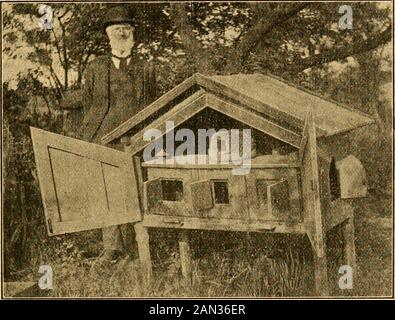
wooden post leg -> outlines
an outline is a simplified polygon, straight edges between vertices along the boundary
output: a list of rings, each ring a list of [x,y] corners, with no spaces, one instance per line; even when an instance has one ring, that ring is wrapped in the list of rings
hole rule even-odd
[[[181,264],[182,274],[184,278],[184,280],[187,286],[191,286],[192,284],[192,272],[191,253],[188,235],[187,231],[181,231],[179,241],[179,247]]]
[[[315,280],[316,294],[320,296],[328,296],[329,292],[327,268],[327,262],[326,249],[325,236],[321,233],[319,237],[313,237],[312,233],[310,233],[309,236],[313,249],[313,260],[314,266]]]
[[[317,295],[322,296],[328,296],[329,294],[328,282],[327,267],[327,259],[325,254],[323,257],[318,257],[317,253],[314,256],[314,264],[316,291]]]
[[[355,239],[354,230],[354,217],[352,216],[347,220],[345,221],[342,227],[342,230],[344,242],[344,259],[347,265],[349,265],[352,269],[353,278],[354,276],[355,278],[357,265],[356,264]]]
[[[148,286],[150,284],[152,276],[152,266],[149,245],[149,238],[148,229],[143,226],[141,222],[137,222],[134,226],[138,248],[140,264],[141,265],[142,277],[143,283]]]

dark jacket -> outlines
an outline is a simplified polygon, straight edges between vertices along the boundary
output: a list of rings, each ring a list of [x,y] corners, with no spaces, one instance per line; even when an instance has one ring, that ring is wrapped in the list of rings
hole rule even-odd
[[[101,137],[108,133],[135,114],[154,100],[156,96],[156,89],[155,74],[153,65],[141,61],[135,62],[132,60],[129,64],[126,72],[116,69],[110,56],[101,56],[89,63],[84,73],[82,89],[66,96],[62,104],[62,108],[75,108],[82,107],[83,117],[77,137],[86,141],[100,143]]]

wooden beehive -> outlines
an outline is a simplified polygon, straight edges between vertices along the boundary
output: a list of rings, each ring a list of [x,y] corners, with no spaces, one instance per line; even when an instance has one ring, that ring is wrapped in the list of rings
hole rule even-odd
[[[184,275],[190,278],[189,247],[186,230],[190,229],[307,234],[314,249],[317,292],[321,294],[327,293],[327,283],[325,235],[331,228],[341,224],[344,231],[347,263],[355,265],[355,255],[353,233],[353,212],[349,203],[343,199],[348,172],[345,168],[353,164],[348,161],[336,165],[329,141],[335,137],[343,136],[351,130],[372,124],[373,120],[365,115],[321,98],[313,94],[289,85],[274,77],[257,74],[207,77],[196,73],[104,137],[101,142],[109,146],[123,144],[125,153],[121,161],[102,159],[105,147],[100,146],[102,152],[96,152],[97,170],[90,174],[104,180],[97,197],[104,194],[107,198],[106,219],[95,219],[95,227],[124,223],[118,217],[128,217],[127,222],[134,222],[141,263],[148,279],[151,272],[151,263],[149,251],[149,228],[175,228],[181,230],[180,251]],[[192,163],[159,163],[143,160],[143,151],[155,142],[143,140],[147,129],[157,129],[165,135],[175,134],[186,127],[197,134],[199,129],[251,129],[255,144],[249,174],[235,175],[233,169],[238,166],[232,164]],[[48,219],[58,225],[62,225],[62,217],[67,217],[67,210],[60,211],[60,203],[55,209],[56,198],[54,192],[55,177],[44,177],[49,170],[45,167],[41,174],[43,196]],[[62,149],[68,154],[78,154],[80,161],[82,156],[94,158],[95,145],[84,143],[83,149],[75,142]],[[355,183],[364,183],[363,167],[358,166]],[[37,150],[48,148],[48,144],[37,138],[35,144]],[[356,186],[361,192],[354,194],[347,192],[347,198],[364,195],[364,186]],[[112,165],[113,177],[98,169]],[[191,156],[204,157],[208,155],[200,150]],[[165,125],[169,120],[175,124],[171,130]],[[119,209],[115,214],[109,209],[111,204]],[[122,197],[114,197],[117,189],[122,191]],[[128,204],[115,206],[118,200]]]
[[[300,180],[297,161],[293,155],[280,157],[276,155],[272,156],[259,156],[253,159],[249,173],[245,175],[234,175],[233,170],[235,165],[213,164],[166,165],[147,162],[142,165],[146,172],[147,179],[144,183],[144,212],[148,215],[155,215],[219,219],[233,219],[243,225],[244,220],[260,222],[271,221],[298,221],[301,217],[301,192],[299,182]]]

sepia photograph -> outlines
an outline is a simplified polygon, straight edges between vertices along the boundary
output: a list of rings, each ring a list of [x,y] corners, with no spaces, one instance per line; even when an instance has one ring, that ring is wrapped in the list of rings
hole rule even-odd
[[[23,299],[154,298],[221,299],[394,299],[393,142],[393,1],[155,1],[57,2],[1,1],[2,22],[1,299]],[[200,314],[244,314],[244,305],[217,305],[194,310]],[[158,304],[148,314],[180,316],[188,310],[168,309]]]

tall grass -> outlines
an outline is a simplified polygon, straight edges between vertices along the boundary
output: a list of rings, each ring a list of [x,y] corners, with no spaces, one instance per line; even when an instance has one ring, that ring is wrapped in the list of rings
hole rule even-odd
[[[235,247],[227,248],[220,250],[208,250],[200,256],[195,252],[192,264],[192,285],[187,285],[182,276],[179,255],[170,241],[167,252],[158,254],[157,249],[153,249],[153,280],[150,286],[146,286],[142,283],[140,266],[137,259],[133,259],[127,256],[114,263],[109,262],[101,263],[95,258],[85,258],[77,248],[70,249],[64,248],[67,258],[60,255],[51,262],[54,273],[54,286],[53,295],[59,297],[205,297],[277,297],[309,295],[313,293],[312,288],[312,276],[311,264],[305,256],[295,254],[291,247],[287,248],[283,254],[273,257],[260,248],[253,248],[247,243],[241,243]],[[256,254],[250,253],[256,250]]]

